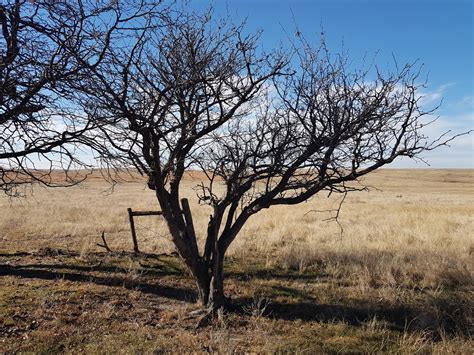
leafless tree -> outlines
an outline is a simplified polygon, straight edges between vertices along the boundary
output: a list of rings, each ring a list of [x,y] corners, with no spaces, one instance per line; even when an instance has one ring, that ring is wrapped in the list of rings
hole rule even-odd
[[[202,304],[212,311],[225,305],[223,267],[225,253],[249,218],[262,210],[275,205],[291,205],[303,202],[322,191],[343,193],[357,189],[351,182],[401,156],[416,157],[423,152],[445,143],[446,139],[429,143],[422,133],[429,112],[421,111],[417,70],[411,64],[384,74],[376,68],[363,71],[351,70],[343,55],[331,58],[324,43],[314,48],[302,39],[289,54],[278,51],[266,54],[258,46],[258,35],[244,35],[243,27],[224,21],[212,21],[212,12],[171,14],[162,20],[162,26],[147,33],[140,33],[127,48],[111,48],[98,66],[91,68],[90,80],[81,82],[77,87],[78,99],[88,114],[103,125],[100,144],[108,147],[108,151],[127,159],[139,172],[148,177],[148,185],[155,193],[177,250],[195,280]],[[200,170],[206,177],[197,188],[199,201],[212,207],[203,245],[198,245],[188,200],[180,198],[180,188],[186,171]]]
[[[80,1],[22,0],[7,0],[0,5],[0,187],[6,193],[16,194],[18,186],[35,181],[51,186],[75,184],[83,175],[77,169],[91,167],[84,147],[101,148],[94,144],[94,131],[98,123],[92,121],[70,98],[70,83],[81,80],[87,73],[84,69],[84,62],[93,67],[99,64],[112,41],[126,40],[125,33],[140,29],[158,8],[158,2],[89,0]]]

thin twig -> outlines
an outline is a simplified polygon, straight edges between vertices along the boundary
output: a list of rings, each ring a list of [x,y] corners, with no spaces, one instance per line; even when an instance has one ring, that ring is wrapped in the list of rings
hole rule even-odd
[[[348,192],[346,191],[345,191],[341,200],[338,205],[337,209],[319,210],[310,210],[306,212],[303,216],[305,216],[312,212],[317,213],[327,213],[336,212],[335,216],[330,217],[323,220],[324,222],[334,221],[336,222],[340,230],[340,231],[339,235],[342,240],[344,229],[340,221],[339,222],[339,218],[343,203],[345,200],[347,196]]]
[[[112,251],[109,247],[106,241],[105,237],[105,233],[106,232],[102,231],[101,238],[103,242],[103,244],[101,244],[97,243],[97,246],[104,248],[109,252],[113,252]]]

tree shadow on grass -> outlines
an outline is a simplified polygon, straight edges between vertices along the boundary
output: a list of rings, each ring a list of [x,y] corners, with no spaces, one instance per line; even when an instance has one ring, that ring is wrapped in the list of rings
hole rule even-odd
[[[141,281],[132,280],[126,277],[109,276],[105,277],[88,274],[50,270],[56,265],[31,265],[22,266],[0,265],[0,276],[13,276],[25,278],[33,278],[47,280],[66,280],[76,282],[95,283],[93,284],[115,287],[123,287],[132,290],[137,290],[141,292],[175,300],[189,302],[196,302],[197,298],[196,292],[190,288],[174,287],[163,285],[158,285]],[[57,265],[60,269],[68,269],[68,265]],[[82,267],[73,265],[71,268],[80,271]],[[49,268],[48,271],[38,266],[43,266]],[[89,267],[87,270],[90,271]]]
[[[406,320],[410,318],[412,314],[411,310],[404,307],[377,309],[366,308],[354,306],[330,304],[320,304],[305,301],[301,302],[293,303],[272,302],[267,306],[268,315],[279,319],[292,320],[315,321],[324,323],[337,322],[344,322],[353,326],[360,326],[369,322],[376,317],[379,321],[386,322],[396,329],[401,330],[406,326]]]
[[[70,270],[80,272],[95,272],[115,274],[120,273],[125,274],[130,272],[132,270],[119,266],[109,266],[99,263],[96,265],[82,265],[70,264],[57,263],[53,264],[31,264],[21,265],[21,269],[31,269],[54,270]],[[147,265],[134,270],[144,275],[156,277],[165,276],[183,276],[183,270],[174,266],[173,263],[161,262],[161,264],[153,265]],[[59,273],[61,271],[55,271]]]
[[[439,340],[445,335],[452,335],[470,338],[472,331],[472,326],[470,322],[469,310],[459,315],[459,306],[454,303],[447,303],[441,300],[433,300],[423,308],[412,305],[400,305],[394,306],[369,304],[363,305],[325,304],[318,303],[314,298],[307,296],[302,301],[294,302],[282,302],[269,299],[262,316],[269,318],[293,321],[298,320],[309,322],[332,323],[342,322],[351,326],[360,327],[367,326],[375,320],[379,323],[383,323],[389,329],[399,331],[427,331],[435,340]],[[235,300],[233,310],[239,313],[247,313],[255,304],[255,298],[241,298]]]
[[[472,313],[472,301],[454,298],[449,294],[449,298],[430,298],[419,304],[402,304],[394,306],[372,302],[352,304],[322,304],[311,294],[294,288],[281,285],[273,285],[268,297],[270,302],[265,309],[264,316],[271,318],[291,321],[298,320],[309,322],[344,322],[352,326],[363,327],[375,319],[386,324],[388,328],[400,331],[408,330],[429,331],[438,336],[442,336],[442,332],[467,337],[472,333],[471,317]],[[155,263],[131,270],[120,266],[98,264],[94,265],[79,265],[68,263],[12,265],[0,265],[0,276],[8,275],[26,278],[34,278],[48,280],[62,279],[77,282],[81,282],[114,287],[120,287],[174,300],[196,303],[197,295],[193,288],[159,285],[149,281],[153,277],[165,277],[174,276],[181,281],[185,279],[183,269],[176,265],[173,259],[155,258]],[[326,279],[325,275],[308,275],[256,269],[245,272],[237,271],[226,273],[227,277],[242,280],[255,278],[297,280],[318,282]],[[245,315],[255,302],[255,298],[238,298],[233,300],[230,310]],[[129,271],[142,273],[143,277],[135,281]],[[283,296],[289,301],[285,302],[276,299]],[[97,275],[99,272],[106,275]]]

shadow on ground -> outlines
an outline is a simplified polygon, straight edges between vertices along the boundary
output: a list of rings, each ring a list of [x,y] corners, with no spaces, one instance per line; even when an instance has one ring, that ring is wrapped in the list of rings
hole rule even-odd
[[[338,304],[321,304],[310,294],[277,283],[282,279],[305,282],[319,282],[327,276],[301,275],[290,273],[286,274],[280,270],[273,273],[269,270],[262,271],[257,269],[253,271],[242,272],[230,271],[227,276],[237,282],[254,278],[262,278],[276,282],[265,296],[269,301],[261,315],[268,318],[285,320],[328,323],[343,322],[358,327],[365,326],[375,319],[385,324],[391,329],[398,330],[429,331],[436,337],[442,336],[442,333],[459,335],[469,337],[472,332],[470,317],[472,302],[460,299],[431,298],[420,304],[385,305],[375,302],[349,302]],[[16,259],[14,263],[0,264],[0,276],[10,276],[50,280],[60,279],[75,282],[81,282],[113,287],[120,287],[174,300],[188,302],[196,302],[197,295],[194,289],[175,285],[188,278],[184,272],[172,262],[152,257],[154,263],[140,266],[144,276],[135,281],[129,274],[130,270],[120,266],[102,265],[101,261],[95,265],[78,265],[66,262],[71,260],[65,259],[65,263],[50,263],[20,264],[21,259]],[[248,314],[250,309],[255,306],[253,298],[235,298],[229,310],[242,315]],[[174,276],[173,280],[167,281],[168,285],[161,284],[159,278]],[[25,255],[5,255],[2,260]],[[275,295],[284,295],[285,301],[278,300]]]
[[[59,279],[78,282],[94,283],[98,285],[109,286],[114,287],[119,286],[127,289],[134,290],[153,295],[166,298],[189,302],[196,302],[197,296],[196,292],[190,288],[175,287],[131,280],[125,277],[115,276],[94,276],[96,275],[59,271],[54,271],[54,268],[65,269],[70,269],[80,271],[103,271],[111,273],[117,272],[117,268],[98,268],[84,267],[72,265],[57,264],[59,265],[28,265],[20,266],[0,265],[0,276],[4,276],[8,275],[17,277],[42,279],[47,280],[55,280]]]

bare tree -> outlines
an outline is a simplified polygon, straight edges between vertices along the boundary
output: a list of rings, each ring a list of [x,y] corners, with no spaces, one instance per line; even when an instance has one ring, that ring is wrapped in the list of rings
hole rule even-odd
[[[158,2],[89,0],[85,1],[7,0],[0,5],[0,189],[8,193],[16,193],[19,185],[36,181],[50,186],[74,184],[83,176],[76,169],[91,167],[84,146],[100,149],[94,142],[94,130],[97,126],[70,98],[70,83],[81,80],[87,73],[84,69],[84,61],[90,66],[98,66],[111,42],[127,39],[124,34],[141,28],[154,13]],[[62,171],[62,179],[56,174],[52,175],[53,169]]]
[[[223,265],[226,252],[249,218],[263,209],[276,205],[292,205],[302,202],[322,191],[344,193],[358,188],[348,183],[403,156],[414,157],[443,143],[439,141],[430,144],[422,133],[427,114],[419,108],[418,73],[411,64],[385,74],[377,70],[351,71],[343,56],[331,58],[324,44],[314,49],[303,40],[295,46],[291,55],[276,51],[266,55],[258,46],[258,35],[244,35],[243,28],[224,21],[212,21],[210,12],[205,14],[187,13],[171,14],[162,20],[162,26],[148,33],[140,33],[127,48],[112,48],[99,66],[91,68],[91,79],[78,85],[79,98],[89,115],[99,122],[108,122],[102,129],[102,144],[115,154],[125,158],[148,178],[148,186],[154,190],[177,250],[196,282],[200,300],[209,310],[216,310],[225,304],[223,281]],[[180,198],[180,189],[185,171],[200,169],[207,178],[198,187],[199,202],[213,207],[203,245],[198,245],[188,200]]]

